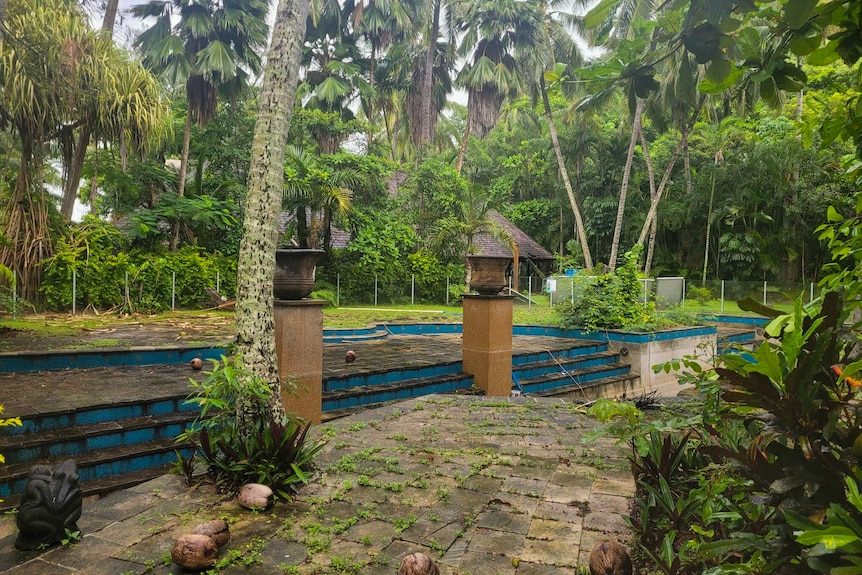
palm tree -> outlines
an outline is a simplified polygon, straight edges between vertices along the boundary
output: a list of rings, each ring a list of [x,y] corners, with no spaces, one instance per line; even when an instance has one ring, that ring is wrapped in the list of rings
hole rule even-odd
[[[517,247],[511,235],[490,216],[491,208],[490,198],[477,193],[473,186],[467,186],[467,196],[461,201],[457,202],[455,212],[439,221],[434,230],[433,241],[438,250],[444,250],[453,246],[461,246],[463,255],[465,259],[465,279],[466,285],[470,286],[472,269],[466,256],[475,252],[475,241],[478,236],[484,234],[507,247],[513,254],[515,258],[515,265],[517,270]]]
[[[327,116],[323,122],[316,122],[311,129],[322,153],[336,153],[352,128],[355,115],[352,106],[358,94],[369,94],[369,84],[364,80],[365,62],[356,42],[357,38],[347,29],[350,19],[349,6],[341,6],[336,0],[327,0],[315,6],[315,10],[309,17],[302,63],[305,77],[300,88],[304,108],[324,112]]]
[[[539,22],[533,42],[523,47],[519,55],[526,63],[525,68],[531,70],[530,83],[533,96],[541,98],[559,173],[564,185],[575,221],[586,268],[593,269],[593,263],[582,215],[565,164],[548,95],[547,78],[561,87],[567,68],[581,65],[584,59],[570,32],[571,29],[580,30],[582,23],[576,16],[560,9],[566,4],[565,0],[551,0],[551,2],[542,2],[536,7],[539,17]]]
[[[369,120],[373,120],[374,115],[373,111],[376,81],[377,63],[383,51],[392,43],[401,42],[409,32],[417,16],[417,7],[413,2],[397,0],[360,0],[353,6],[352,19],[354,32],[363,37],[370,46],[370,54],[368,72],[368,82],[371,89],[371,97],[366,99],[367,116]]]
[[[140,18],[155,18],[155,23],[136,38],[134,45],[142,54],[144,63],[165,76],[172,85],[184,85],[188,105],[183,136],[177,195],[183,197],[187,170],[192,122],[204,127],[215,113],[220,88],[236,94],[246,88],[249,75],[259,75],[261,71],[261,59],[259,52],[263,50],[269,30],[266,21],[268,6],[267,0],[151,0],[147,4],[136,5],[131,8],[132,14]],[[178,229],[175,225],[171,248],[176,247]]]
[[[358,183],[360,178],[358,173],[351,169],[332,170],[318,162],[317,156],[307,153],[301,148],[289,144],[286,150],[283,208],[295,210],[299,240],[304,242],[306,248],[318,248],[320,244],[320,232],[324,234],[323,248],[328,250],[332,218],[335,213],[346,215],[350,208],[352,191],[348,189]],[[310,221],[306,222],[307,209],[310,213]]]
[[[531,3],[518,0],[475,0],[468,3],[464,12],[458,16],[458,28],[463,34],[458,51],[459,56],[469,58],[468,63],[463,67],[456,80],[459,85],[466,88],[468,93],[468,119],[458,161],[458,169],[462,165],[468,136],[483,138],[498,122],[504,96],[518,94],[523,88],[523,73],[515,56],[516,52],[523,51],[536,44],[540,31],[540,15]]]
[[[441,66],[438,55],[446,53],[446,46],[454,46],[456,34],[455,16],[456,12],[456,0],[432,0],[423,4],[426,8],[424,28],[428,31],[420,37],[424,43],[424,59],[415,68],[416,83],[420,88],[418,112],[418,125],[411,130],[419,133],[413,136],[418,149],[432,143],[436,116],[444,107],[439,104],[440,94],[435,94],[435,88],[440,86],[434,79],[441,75],[441,70],[448,67],[453,59],[447,57]],[[442,46],[439,42],[441,32],[445,33],[445,41]]]
[[[264,79],[259,98],[258,117],[254,132],[242,237],[237,267],[236,349],[250,375],[267,383],[271,392],[265,414],[258,413],[251,398],[242,397],[237,400],[237,424],[242,437],[247,437],[253,430],[255,421],[263,417],[268,421],[281,421],[285,414],[281,400],[275,344],[273,294],[272,290],[275,262],[277,211],[273,207],[281,204],[283,192],[284,156],[299,76],[299,71],[308,10],[308,0],[280,0],[277,11]]]

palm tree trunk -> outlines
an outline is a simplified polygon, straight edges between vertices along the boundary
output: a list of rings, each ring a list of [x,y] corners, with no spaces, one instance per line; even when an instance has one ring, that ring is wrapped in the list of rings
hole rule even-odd
[[[0,0],[0,39],[2,39],[4,35],[5,25],[5,18],[7,10],[8,0]]]
[[[456,164],[456,172],[460,175],[464,160],[468,143],[469,133],[469,120],[465,125],[464,132],[460,142],[459,153]]]
[[[580,211],[571,184],[562,154],[552,114],[545,84],[544,76],[540,74],[540,89],[545,113],[549,126],[549,131],[557,162],[559,171],[565,187],[571,205],[577,228],[586,268],[590,270],[594,267],[587,241],[586,233]]]
[[[61,214],[67,221],[71,221],[75,201],[77,197],[84,165],[91,132],[89,123],[85,122],[80,128],[70,163],[66,170],[66,178],[63,185],[63,200],[61,206]]]
[[[243,230],[237,267],[236,349],[250,375],[268,382],[272,394],[265,413],[259,414],[248,397],[237,400],[237,422],[241,436],[249,436],[253,422],[262,416],[273,422],[284,417],[276,359],[273,296],[273,283],[278,212],[272,208],[281,204],[284,174],[283,169],[287,138],[299,75],[300,60],[310,0],[279,0],[263,82],[258,102],[258,116],[254,132]]]
[[[632,131],[624,170],[612,243],[608,264],[610,271],[614,271],[616,266],[623,219],[626,200],[634,153],[639,134],[642,114],[645,100],[638,97],[632,124]]]
[[[101,30],[112,33],[114,28],[118,7],[119,0],[108,0]]]
[[[651,228],[646,258],[645,257],[644,272],[644,276],[649,276],[651,269],[651,265],[654,255],[655,244],[657,233],[657,216],[653,218]]]
[[[705,101],[705,95],[702,94],[687,124],[682,127],[682,132],[680,140],[672,156],[669,160],[668,165],[662,180],[657,190],[656,196],[652,200],[649,210],[638,240],[637,244],[643,245],[652,220],[655,216],[657,211],[657,207],[665,189],[676,162],[681,152],[687,145],[690,132],[696,120],[699,115]]]
[[[184,130],[180,167],[178,176],[177,197],[184,197],[186,175],[188,166],[192,119],[190,112],[187,112]],[[177,249],[179,233],[179,222],[175,221],[172,226],[172,235],[170,245],[170,251],[174,251]]]
[[[721,149],[715,155],[713,170],[711,177],[710,193],[708,206],[705,238],[704,259],[702,277],[701,287],[705,286],[707,274],[707,270],[711,237],[712,214],[714,203],[714,197],[717,168],[721,158]]]
[[[419,147],[428,144],[432,138],[431,129],[433,74],[433,69],[437,46],[437,40],[439,33],[439,27],[441,4],[441,0],[434,0],[433,9],[432,23],[428,40],[428,45],[425,57],[425,63],[424,76],[422,84],[421,113],[421,126],[419,142]]]
[[[641,143],[648,174],[651,201],[655,198],[656,194],[655,179],[653,166],[650,155],[648,142],[645,136],[642,125],[638,129],[638,133]],[[644,266],[644,273],[647,277],[650,272],[656,233],[656,218],[654,218],[650,234],[650,242],[646,254]]]

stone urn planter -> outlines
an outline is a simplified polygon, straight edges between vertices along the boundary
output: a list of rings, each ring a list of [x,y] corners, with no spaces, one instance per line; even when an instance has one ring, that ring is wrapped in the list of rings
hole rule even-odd
[[[505,273],[513,258],[509,257],[499,256],[468,255],[467,259],[471,269],[471,278],[470,287],[481,295],[496,295],[507,285]]]
[[[273,289],[275,299],[286,300],[296,300],[308,297],[314,288],[316,264],[320,257],[324,254],[324,250],[296,248],[297,249],[276,249],[276,262]]]

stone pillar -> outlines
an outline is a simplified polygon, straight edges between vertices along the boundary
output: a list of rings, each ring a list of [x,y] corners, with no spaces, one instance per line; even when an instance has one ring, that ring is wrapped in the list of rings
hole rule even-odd
[[[513,297],[498,295],[464,295],[463,300],[463,321],[462,362],[464,372],[472,374],[475,386],[483,391],[486,396],[510,396],[512,384],[512,351]]]
[[[302,299],[298,300],[281,300],[275,299],[274,304],[276,350],[279,376],[282,381],[292,377],[296,383],[296,394],[283,390],[281,395],[285,410],[315,424],[320,424],[322,416],[323,331],[323,300]]]

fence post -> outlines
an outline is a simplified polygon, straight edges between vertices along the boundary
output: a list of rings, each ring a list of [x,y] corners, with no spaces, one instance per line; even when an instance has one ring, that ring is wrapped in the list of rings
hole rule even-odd
[[[416,305],[414,304],[415,290],[415,274],[411,274],[411,306]]]
[[[17,274],[14,270],[12,273],[13,280],[12,284],[13,290],[12,306],[13,318],[17,320]]]
[[[721,288],[720,313],[724,314],[725,292],[725,280],[721,280]]]
[[[124,304],[127,306],[127,310],[130,309],[130,296],[129,289],[128,274],[128,270],[125,271],[124,290],[125,299]]]
[[[532,275],[528,276],[528,309],[531,309],[532,299]]]
[[[685,308],[686,288],[686,280],[687,279],[683,278],[682,283],[682,295],[681,308]]]
[[[77,273],[76,275],[76,270],[73,269],[72,286],[72,316],[76,315],[76,279]]]
[[[376,308],[378,305],[378,276],[375,272],[374,291],[374,304]]]
[[[217,271],[216,284],[216,292],[219,292],[220,294],[220,273],[221,272]]]
[[[766,306],[767,304],[767,282],[768,281],[764,280],[763,285],[763,305]]]
[[[448,276],[447,275],[446,282],[446,287],[445,302],[446,306],[449,306],[449,297],[450,281]]]
[[[172,283],[171,310],[174,311],[175,309],[175,295],[176,271],[172,272]]]
[[[809,302],[810,304],[813,300],[814,298],[814,283],[813,280],[810,284]]]
[[[574,303],[574,283],[573,276],[571,276],[570,278],[569,276],[570,284],[570,299],[572,306]]]
[[[337,274],[336,295],[336,306],[340,308],[340,273]]]

